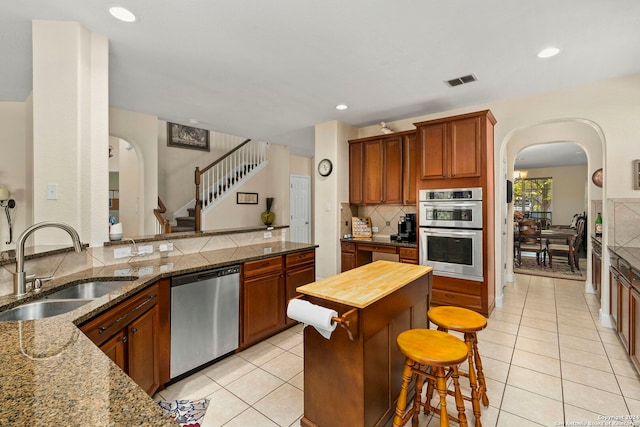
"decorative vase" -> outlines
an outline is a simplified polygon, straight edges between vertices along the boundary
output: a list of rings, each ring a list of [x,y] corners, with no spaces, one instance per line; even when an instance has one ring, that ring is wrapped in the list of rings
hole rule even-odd
[[[275,213],[271,211],[271,208],[273,204],[274,198],[272,197],[267,197],[266,200],[266,211],[262,212],[261,215],[261,219],[263,223],[267,226],[271,226],[273,223],[275,219]]]
[[[267,210],[261,213],[261,219],[263,223],[267,226],[271,226],[273,223],[275,219],[275,213],[272,211]]]

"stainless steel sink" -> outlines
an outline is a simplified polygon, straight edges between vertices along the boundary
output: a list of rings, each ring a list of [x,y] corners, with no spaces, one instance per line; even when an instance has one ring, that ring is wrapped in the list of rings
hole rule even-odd
[[[55,316],[71,311],[84,305],[90,302],[90,299],[75,299],[73,300],[47,300],[34,302],[22,305],[0,313],[0,321],[21,320],[32,320]]]
[[[127,284],[131,283],[131,281],[94,281],[90,282],[78,284],[55,292],[46,296],[45,299],[95,299],[114,291]]]

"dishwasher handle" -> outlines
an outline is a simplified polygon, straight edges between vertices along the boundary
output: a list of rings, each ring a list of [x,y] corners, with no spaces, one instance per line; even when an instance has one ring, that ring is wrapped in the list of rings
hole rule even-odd
[[[178,286],[196,282],[203,281],[234,274],[239,274],[240,270],[240,266],[232,266],[219,269],[179,276],[172,279],[171,286]]]

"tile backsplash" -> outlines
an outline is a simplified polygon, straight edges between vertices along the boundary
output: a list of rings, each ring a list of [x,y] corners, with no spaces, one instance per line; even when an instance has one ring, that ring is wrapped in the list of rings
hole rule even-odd
[[[347,203],[341,203],[341,219],[342,235],[351,233],[351,216],[371,217],[372,227],[378,227],[378,232],[373,232],[373,237],[381,237],[386,238],[393,234],[397,234],[398,230],[397,225],[401,217],[408,213],[416,213],[416,206],[392,205],[351,206]]]
[[[640,247],[640,199],[608,199],[607,214],[608,218],[604,219],[607,225],[608,239],[608,245],[634,247]],[[596,210],[594,215],[602,210]]]

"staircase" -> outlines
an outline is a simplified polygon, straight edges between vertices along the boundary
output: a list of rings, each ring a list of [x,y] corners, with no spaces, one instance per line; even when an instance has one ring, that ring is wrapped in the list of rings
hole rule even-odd
[[[266,153],[268,147],[267,143],[259,141],[252,142],[248,139],[216,161],[201,170],[197,166],[195,172],[196,197],[189,202],[174,214],[174,220],[177,225],[171,227],[171,232],[200,231],[203,227],[205,213],[214,207],[221,201],[268,164]]]

